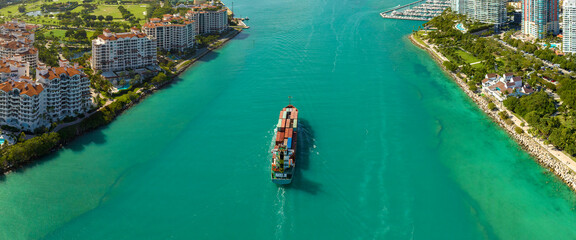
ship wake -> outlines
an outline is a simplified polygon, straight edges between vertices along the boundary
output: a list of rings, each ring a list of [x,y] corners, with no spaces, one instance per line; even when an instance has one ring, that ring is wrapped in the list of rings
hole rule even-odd
[[[275,205],[277,220],[275,231],[275,239],[280,239],[282,236],[286,220],[285,209],[286,199],[286,195],[285,197],[286,192],[285,188],[281,187],[280,187],[278,188],[277,189],[276,200]]]

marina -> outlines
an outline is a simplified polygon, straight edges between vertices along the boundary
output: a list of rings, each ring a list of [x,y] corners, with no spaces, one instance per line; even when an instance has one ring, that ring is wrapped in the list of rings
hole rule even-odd
[[[383,18],[396,19],[410,20],[423,21],[428,21],[437,16],[441,14],[446,8],[450,7],[450,0],[420,0],[408,4],[396,7],[390,10],[379,13]]]

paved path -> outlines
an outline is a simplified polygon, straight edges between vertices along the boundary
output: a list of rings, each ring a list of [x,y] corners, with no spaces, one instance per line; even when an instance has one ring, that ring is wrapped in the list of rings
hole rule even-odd
[[[52,130],[52,132],[57,132],[63,128],[79,123],[85,119],[89,117],[95,113],[99,111],[103,108],[107,106],[113,102],[113,101],[108,100],[104,106],[93,112],[85,114],[85,116],[74,121],[66,123],[59,124],[57,127]]]
[[[526,56],[530,56],[535,58],[539,60],[544,64],[549,67],[555,68],[554,64],[547,61],[539,58],[532,54],[527,52],[523,52],[523,55]],[[495,38],[494,39],[496,40],[501,44],[506,47],[511,49],[517,52],[518,50],[517,48],[510,45],[502,40]],[[557,68],[565,74],[570,74],[570,72],[562,68],[558,67]]]
[[[524,120],[520,119],[514,115],[509,111],[500,103],[499,109],[506,109],[506,111],[516,126],[522,128],[526,134],[530,135],[534,141],[540,145],[544,149],[567,166],[574,172],[576,173],[576,162],[570,158],[568,154],[564,152],[559,150],[550,144],[545,144],[543,140],[528,133],[529,128],[530,130],[530,125],[526,122]],[[520,125],[524,122],[524,126]]]

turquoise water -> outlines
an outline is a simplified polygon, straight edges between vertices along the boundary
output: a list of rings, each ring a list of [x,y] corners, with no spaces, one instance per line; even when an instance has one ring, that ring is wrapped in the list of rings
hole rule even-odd
[[[124,85],[126,86],[122,86],[116,89],[119,91],[128,89],[132,86],[128,85]]]
[[[460,23],[456,25],[456,28],[461,31],[466,31],[466,29],[464,28],[462,23]]]
[[[546,170],[540,167],[481,112],[440,70],[427,54],[412,45],[406,37],[420,22],[381,19],[378,12],[410,1],[404,0],[378,1],[282,1],[234,1],[235,11],[242,16],[250,16],[251,28],[185,73],[179,82],[159,92],[125,113],[109,126],[86,135],[64,149],[32,167],[10,174],[0,181],[0,239],[576,239],[576,200],[571,192]],[[303,130],[299,143],[300,157],[296,178],[290,187],[278,187],[270,182],[269,167],[273,133],[279,111],[287,104],[289,95],[298,108]]]

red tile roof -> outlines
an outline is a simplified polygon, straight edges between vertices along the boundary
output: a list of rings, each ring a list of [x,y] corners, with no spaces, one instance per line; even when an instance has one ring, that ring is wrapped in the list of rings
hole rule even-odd
[[[30,96],[39,95],[44,89],[42,85],[40,84],[34,84],[26,82],[22,82],[6,81],[7,82],[0,83],[0,90],[7,92],[11,91],[15,88],[20,90],[20,95],[26,95]]]

